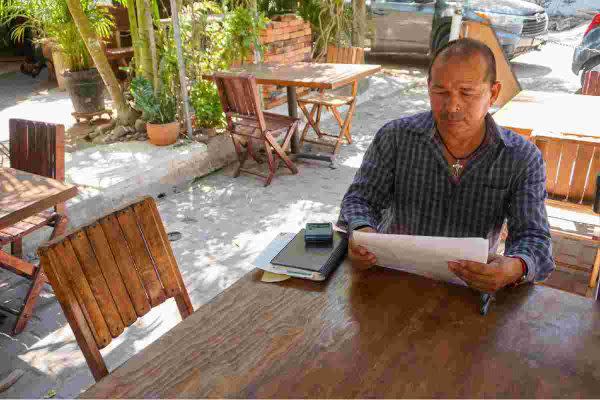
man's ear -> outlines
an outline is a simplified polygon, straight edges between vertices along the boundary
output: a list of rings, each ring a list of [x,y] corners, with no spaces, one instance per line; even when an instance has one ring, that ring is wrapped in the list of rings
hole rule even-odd
[[[491,91],[490,107],[495,103],[500,93],[502,86],[501,82],[497,81],[492,84]]]

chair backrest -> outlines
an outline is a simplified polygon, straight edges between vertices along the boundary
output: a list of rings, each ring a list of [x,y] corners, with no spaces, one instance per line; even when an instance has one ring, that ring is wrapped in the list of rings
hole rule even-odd
[[[596,177],[600,168],[600,139],[545,133],[541,134],[534,132],[530,138],[538,147],[542,153],[546,165],[547,181],[547,190],[549,198],[564,201],[578,205],[584,205],[586,209],[591,207],[596,195]]]
[[[166,299],[174,297],[182,318],[189,316],[193,311],[189,296],[185,287],[154,200],[150,196],[127,206],[41,246],[38,251],[42,265],[95,379],[98,380],[109,373],[98,350],[105,347],[116,337],[153,307],[163,303]]]
[[[327,51],[326,62],[329,63],[352,64],[364,64],[364,49],[357,47],[337,47],[329,44]]]
[[[584,83],[582,89],[582,94],[585,95],[600,96],[600,70],[593,70],[583,73],[585,74],[584,79]]]
[[[266,130],[266,126],[263,113],[260,104],[258,88],[255,77],[252,74],[242,73],[237,74],[220,72],[213,74],[213,78],[218,90],[223,110],[227,118],[229,130],[233,129],[233,118],[240,119],[245,122],[244,125],[253,124],[258,127],[262,131]]]
[[[10,164],[12,168],[63,181],[65,177],[64,146],[64,126],[59,124],[55,124],[18,119],[9,119],[9,140]]]

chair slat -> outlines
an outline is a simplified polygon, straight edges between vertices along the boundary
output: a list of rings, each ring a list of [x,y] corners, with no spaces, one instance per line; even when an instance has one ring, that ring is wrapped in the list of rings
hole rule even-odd
[[[561,147],[560,143],[539,138],[540,139],[535,139],[535,143],[542,153],[543,158],[546,164],[547,182],[546,189],[549,194],[554,193],[554,189],[556,185],[557,178],[558,166],[560,159]]]
[[[136,313],[140,317],[144,315],[150,311],[151,306],[141,279],[140,275],[135,267],[133,258],[127,245],[127,241],[117,219],[113,214],[104,218],[100,221],[100,225],[108,242],[115,261]]]
[[[586,180],[586,187],[584,191],[584,202],[589,202],[591,203],[595,201],[596,191],[596,182],[597,176],[600,171],[600,146],[596,145],[594,149],[593,155],[590,161],[590,165],[587,179]]]
[[[337,47],[333,46],[329,45],[331,46],[328,46],[327,53],[326,57],[327,63],[336,63],[337,61]]]
[[[137,225],[133,211],[130,207],[116,214],[117,219],[122,230],[126,238],[137,269],[142,281],[152,307],[156,306],[162,303],[166,300],[166,296],[161,284],[157,277],[152,261],[147,251],[145,242]]]
[[[584,196],[585,185],[588,174],[591,160],[594,152],[594,147],[580,143],[574,164],[573,174],[568,197],[569,201],[577,203],[581,202]]]
[[[28,149],[27,140],[28,142],[27,124],[21,120],[10,120],[9,127],[10,125],[10,136],[9,140],[10,144],[9,148],[10,156],[10,163],[13,168],[29,172],[27,163],[28,159]]]
[[[175,297],[179,310],[183,318],[193,313],[193,307],[188,293],[185,286],[181,273],[179,269],[171,246],[167,244],[167,253],[171,264],[174,268],[174,275],[180,289],[180,294]],[[146,203],[149,207],[155,220],[160,225],[158,229],[164,243],[168,243],[168,238],[161,219],[156,203],[153,200]]]
[[[96,257],[99,267],[103,274],[122,321],[125,326],[129,326],[137,320],[137,315],[126,288],[124,284],[124,279],[120,273],[115,260],[111,251],[109,243],[100,224],[94,224],[84,229]]]
[[[108,371],[97,347],[95,337],[87,322],[87,318],[77,299],[61,264],[59,255],[55,251],[55,249],[48,249],[40,252],[40,262],[44,267],[44,271],[53,285],[53,290],[74,333],[79,346],[83,353],[86,360],[90,366],[93,375],[96,380],[100,379],[104,376],[108,375]]]
[[[232,78],[231,82],[233,93],[232,92],[233,97],[237,100],[238,107],[237,111],[239,114],[248,115],[251,113],[250,107],[248,107],[248,100],[244,88],[243,84],[239,78]]]
[[[158,224],[147,201],[136,204],[133,208],[137,221],[142,230],[147,246],[154,261],[156,269],[160,276],[161,281],[166,293],[167,297],[173,297],[179,293],[180,289],[178,283],[175,278],[174,273],[175,266],[172,264],[166,249],[166,243],[164,243],[160,233]]]
[[[98,264],[95,254],[87,237],[84,231],[79,231],[69,237],[71,243],[85,276],[104,318],[112,337],[116,337],[122,333],[125,327],[121,319],[120,315],[114,302],[104,275]],[[114,277],[107,276],[108,279],[114,279]]]
[[[68,239],[53,248],[57,256],[57,261],[63,264],[62,268],[56,268],[64,273],[83,312],[87,321],[91,331],[99,348],[103,348],[111,342],[112,338],[103,315],[98,305],[80,264],[69,240]]]
[[[567,199],[571,182],[574,164],[578,149],[578,144],[563,142],[561,146],[561,152],[557,175],[557,179],[553,194],[560,199]]]

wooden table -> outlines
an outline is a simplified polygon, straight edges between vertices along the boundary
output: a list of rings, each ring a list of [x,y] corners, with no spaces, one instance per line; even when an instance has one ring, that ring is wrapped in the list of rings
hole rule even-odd
[[[306,87],[316,89],[335,89],[346,85],[379,72],[383,68],[379,65],[363,64],[339,64],[298,62],[290,64],[248,64],[232,70],[232,72],[245,72],[253,74],[258,84],[286,86],[287,92],[288,113],[291,117],[298,118],[296,87]],[[292,152],[301,158],[320,158],[314,157],[309,154],[299,154],[297,132],[291,141]],[[326,161],[330,161],[328,157]]]
[[[487,316],[479,315],[479,295],[467,288],[454,286],[398,271],[379,269],[367,272],[358,279],[351,272],[348,264],[343,264],[326,283],[294,279],[275,284],[259,283],[260,271],[252,271],[159,339],[83,393],[83,398],[108,398],[119,397],[152,398],[183,397],[256,398],[479,397],[600,397],[600,311],[597,304],[586,299],[547,287],[526,285],[499,293]]]
[[[22,171],[10,168],[0,167],[0,229],[10,226],[28,217],[52,207],[73,197],[77,194],[77,187],[67,184],[62,183],[54,179],[32,174]]]
[[[25,219],[33,216],[73,197],[78,193],[77,187],[62,183],[57,180],[6,167],[0,167],[0,230],[4,230]],[[22,309],[18,311],[0,305],[0,309],[17,316],[17,321],[13,330],[15,334],[22,331],[30,318],[38,295],[47,279],[42,269],[38,266],[0,250],[0,267],[30,279],[32,283],[27,293]]]
[[[560,93],[553,93],[524,90],[507,103],[493,116],[496,123],[527,137],[535,130],[580,136],[586,136],[600,138],[600,124],[596,110],[600,110],[600,97]]]

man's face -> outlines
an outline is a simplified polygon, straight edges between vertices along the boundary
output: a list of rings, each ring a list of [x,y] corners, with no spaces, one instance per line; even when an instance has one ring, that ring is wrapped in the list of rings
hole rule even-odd
[[[498,96],[500,89],[500,82],[492,84],[486,80],[486,65],[482,56],[476,54],[465,58],[451,57],[447,58],[443,57],[435,61],[431,71],[429,86],[429,93],[432,112],[439,131],[450,136],[468,138],[480,133],[484,123],[485,115]]]

